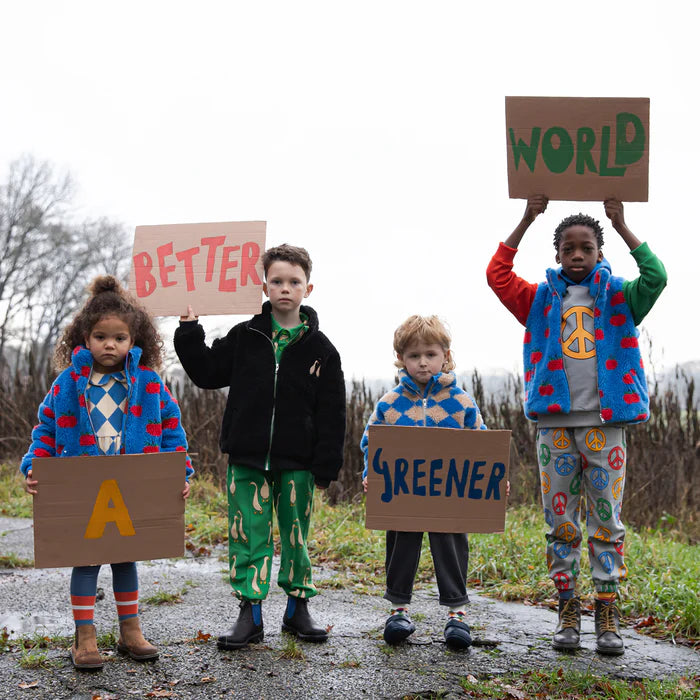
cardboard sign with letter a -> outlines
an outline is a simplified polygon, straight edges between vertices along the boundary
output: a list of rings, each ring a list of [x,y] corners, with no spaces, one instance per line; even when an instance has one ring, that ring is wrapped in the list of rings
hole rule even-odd
[[[91,565],[184,556],[184,503],[182,492],[185,485],[185,452],[169,452],[139,455],[91,456],[68,458],[35,458],[32,463],[33,477],[38,480],[37,493],[34,497],[34,555],[36,568]]]
[[[263,278],[262,255],[265,249],[266,222],[237,222],[140,226],[136,228],[129,283],[129,289],[154,316],[186,315],[189,303],[197,315],[236,314],[255,314],[261,311]]]
[[[506,97],[506,133],[509,194],[510,198],[524,198],[542,193],[550,199],[584,201],[601,201],[611,198],[627,201],[648,201],[649,137],[649,120],[650,102],[649,98],[612,98]]]
[[[378,425],[369,427],[368,482],[366,505],[366,528],[371,529],[424,532],[503,532],[504,528],[511,432]]]

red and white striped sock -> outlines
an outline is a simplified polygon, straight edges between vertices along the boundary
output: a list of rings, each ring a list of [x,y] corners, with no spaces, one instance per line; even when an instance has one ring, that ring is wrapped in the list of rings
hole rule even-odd
[[[120,621],[138,615],[138,590],[134,591],[126,592],[114,592],[115,599],[117,607],[118,615]]]
[[[96,595],[89,596],[71,595],[71,602],[74,621],[76,626],[89,625],[94,624],[94,611]]]

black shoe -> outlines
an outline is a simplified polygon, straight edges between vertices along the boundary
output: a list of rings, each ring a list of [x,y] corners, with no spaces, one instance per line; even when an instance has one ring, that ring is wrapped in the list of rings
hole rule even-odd
[[[580,648],[580,639],[581,617],[580,600],[577,596],[569,599],[559,599],[559,621],[552,640],[552,645],[555,650],[562,651],[568,651],[575,650]]]
[[[383,634],[384,640],[387,644],[392,645],[398,644],[408,638],[415,630],[415,626],[407,615],[403,613],[395,613],[387,618]]]
[[[308,600],[291,596],[288,599],[287,607],[283,618],[282,629],[296,636],[303,641],[318,642],[323,642],[327,640],[328,636],[328,631],[317,624],[310,615],[308,611]]]
[[[472,645],[472,640],[469,625],[455,618],[450,618],[447,623],[444,630],[444,635],[447,646],[453,649],[465,649]]]
[[[595,601],[595,622],[596,644],[596,651],[602,654],[615,656],[624,654],[624,643],[621,637],[619,629],[619,610],[614,602],[607,602],[597,599]]]
[[[217,640],[217,648],[228,650],[238,649],[243,647],[250,643],[257,643],[262,641],[264,637],[261,605],[258,601],[255,605],[248,600],[243,600],[240,604],[240,612],[237,620],[230,630],[223,635],[219,636]]]

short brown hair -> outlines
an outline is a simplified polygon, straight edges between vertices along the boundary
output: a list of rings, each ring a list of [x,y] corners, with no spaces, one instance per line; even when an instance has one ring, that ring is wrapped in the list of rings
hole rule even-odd
[[[403,355],[407,347],[413,343],[422,341],[428,344],[438,343],[448,355],[444,369],[448,371],[456,367],[450,351],[451,337],[443,322],[435,315],[425,317],[417,315],[412,315],[395,330],[393,344],[396,355]],[[397,358],[395,365],[400,368],[405,368],[404,363]]]
[[[300,266],[305,273],[307,282],[309,281],[312,267],[312,262],[306,249],[300,247],[284,244],[271,248],[265,251],[262,258],[265,276],[267,279],[267,274],[270,267],[275,261],[283,261],[291,264]]]

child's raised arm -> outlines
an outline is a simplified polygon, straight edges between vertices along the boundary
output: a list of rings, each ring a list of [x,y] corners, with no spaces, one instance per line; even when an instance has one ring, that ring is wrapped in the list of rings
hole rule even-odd
[[[508,246],[512,248],[517,248],[529,226],[534,222],[535,218],[546,210],[548,202],[548,198],[543,195],[534,195],[528,197],[525,211],[521,220],[514,230],[504,242]]]
[[[616,230],[628,246],[631,251],[641,246],[641,242],[631,231],[626,224],[624,217],[624,207],[621,201],[614,199],[608,199],[604,201],[605,214],[610,220],[614,229]]]

